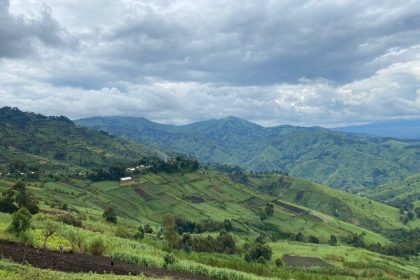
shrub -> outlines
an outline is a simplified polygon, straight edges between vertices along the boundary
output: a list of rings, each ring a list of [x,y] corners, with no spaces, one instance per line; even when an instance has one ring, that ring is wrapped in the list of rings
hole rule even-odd
[[[304,235],[300,232],[298,232],[295,237],[295,241],[300,241],[301,243],[304,239]]]
[[[119,225],[116,229],[116,231],[115,235],[122,238],[127,238],[127,239],[132,237],[132,236],[131,232],[124,227],[120,226]]]
[[[84,253],[85,246],[85,242],[83,237],[78,230],[68,229],[63,232],[62,233],[63,237],[65,237],[70,243],[73,252],[82,253]]]
[[[104,211],[103,216],[104,217],[106,221],[113,223],[117,223],[117,216],[113,208],[113,207],[110,206]]]
[[[278,257],[275,261],[275,265],[278,267],[284,266],[283,265],[282,260],[279,258]]]
[[[261,260],[260,261],[261,256],[265,261],[267,261],[271,260],[272,254],[272,249],[267,245],[265,245],[257,243],[258,244],[254,244],[254,246],[250,248],[250,250],[246,253],[244,257],[246,261],[250,262],[252,261],[256,261],[260,262]]]
[[[309,241],[311,243],[319,244],[320,243],[319,239],[315,236],[311,236],[313,235],[309,236],[308,242]]]
[[[151,226],[147,224],[144,226],[144,232],[150,234],[154,233],[153,232],[153,230]]]
[[[329,244],[332,246],[335,246],[336,245],[338,240],[337,241],[337,237],[335,235],[331,235],[329,240]]]
[[[92,239],[94,240],[90,243],[89,250],[92,255],[100,256],[104,255],[104,254],[106,250],[106,245],[104,241],[101,237],[96,237],[98,238]]]
[[[73,215],[69,214],[65,214],[60,216],[59,215],[59,220],[66,224],[71,225],[77,227],[82,227],[82,221],[77,218]]]
[[[165,255],[164,258],[164,265],[167,266],[175,263],[176,261],[175,257],[170,253],[169,253]]]
[[[43,248],[45,249],[47,248],[47,244],[48,238],[54,234],[58,230],[58,226],[56,223],[49,220],[48,220],[45,225],[43,237],[44,237],[43,244]]]
[[[32,216],[28,209],[27,209],[23,207],[13,214],[12,219],[12,221],[9,227],[9,231],[14,234],[15,234],[18,238],[21,233],[26,231],[30,227],[31,223]]]

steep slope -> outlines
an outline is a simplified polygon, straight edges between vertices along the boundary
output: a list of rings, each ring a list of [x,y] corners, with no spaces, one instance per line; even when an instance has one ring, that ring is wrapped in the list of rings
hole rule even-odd
[[[338,131],[365,134],[380,136],[385,137],[390,137],[400,139],[420,139],[420,119],[415,119],[413,120],[394,120],[388,121],[378,122],[362,125],[358,125],[345,127],[335,128],[334,130]]]
[[[279,198],[285,201],[303,206],[335,217],[341,220],[378,232],[386,233],[402,227],[401,216],[399,209],[390,206],[370,199],[331,188],[326,186],[301,179],[282,175],[270,174],[259,174],[252,176],[248,176],[248,185],[257,190]],[[420,220],[409,221],[408,226],[412,228],[420,225]]]
[[[64,117],[48,117],[31,113],[23,112],[15,108],[4,107],[0,109],[0,165],[6,165],[13,161],[21,161],[31,165],[35,165],[48,166],[48,168],[59,168],[64,166],[101,167],[109,166],[113,162],[120,160],[136,159],[136,158],[147,155],[157,155],[161,154],[158,149],[118,139],[114,136],[77,126],[71,121]]]
[[[407,142],[378,137],[363,136],[333,131],[317,127],[308,128],[288,126],[283,126],[267,128],[233,117],[206,121],[183,126],[178,126],[157,124],[142,118],[112,117],[97,117],[79,120],[78,124],[105,131],[166,149],[188,154],[193,154],[204,161],[226,164],[235,164],[251,170],[263,171],[268,170],[283,170],[292,175],[306,178],[339,188],[356,192],[368,187],[373,187],[391,180],[399,179],[420,171],[420,142]]]
[[[227,174],[218,172],[209,171],[203,172],[199,171],[191,173],[148,173],[139,178],[124,183],[109,181],[92,183],[88,181],[72,180],[45,183],[43,187],[33,183],[31,189],[46,204],[52,201],[59,201],[67,203],[68,207],[77,209],[79,213],[96,213],[101,216],[103,209],[110,205],[118,210],[118,216],[132,223],[138,222],[159,225],[165,215],[171,214],[179,218],[194,222],[203,222],[207,220],[222,223],[226,219],[231,220],[236,232],[246,237],[255,236],[262,232],[269,234],[276,238],[284,238],[301,232],[307,237],[311,235],[317,236],[322,242],[326,243],[332,233],[341,239],[353,233],[366,233],[366,242],[387,244],[389,242],[383,235],[344,221],[324,213],[288,201],[278,197],[269,195],[232,181]],[[274,216],[261,220],[260,216],[268,202],[274,204]],[[0,181],[0,190],[5,189],[11,185],[5,181]],[[394,229],[412,226],[400,224],[388,225]],[[337,196],[337,204],[342,204],[341,198]],[[379,209],[375,203],[373,210]]]

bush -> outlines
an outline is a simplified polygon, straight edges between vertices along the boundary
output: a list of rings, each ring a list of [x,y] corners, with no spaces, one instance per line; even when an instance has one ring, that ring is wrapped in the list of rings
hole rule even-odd
[[[313,235],[309,236],[308,242],[309,241],[311,243],[318,244],[320,243],[319,239],[315,236],[311,236]]]
[[[151,226],[147,224],[144,226],[144,232],[150,234],[154,233],[153,232],[153,230]]]
[[[65,224],[71,225],[75,227],[82,227],[82,221],[77,218],[73,215],[69,214],[66,214],[59,216],[59,220],[63,222]]]
[[[104,211],[103,216],[104,217],[106,221],[113,223],[117,223],[117,216],[113,208],[114,207],[109,207]]]
[[[93,255],[100,256],[104,255],[104,254],[106,250],[106,245],[103,239],[99,237],[96,237],[91,243],[89,247],[89,252]]]
[[[278,257],[275,261],[275,265],[278,267],[284,266],[283,265],[282,260],[279,258]]]
[[[65,238],[69,241],[73,252],[82,253],[84,253],[85,246],[85,242],[83,237],[78,230],[68,229],[62,233]]]
[[[164,262],[165,266],[167,266],[175,263],[176,261],[175,257],[171,254],[169,253],[165,255],[164,258]]]
[[[337,237],[335,235],[331,235],[330,238],[329,243],[331,246],[335,246],[337,243]]]
[[[267,261],[271,260],[272,254],[272,249],[267,245],[265,245],[257,243],[252,247],[250,249],[245,255],[244,257],[246,261],[250,262],[252,261],[256,261],[260,262],[261,261],[261,257],[266,261]]]
[[[124,227],[120,226],[119,225],[116,229],[116,231],[115,235],[122,238],[127,238],[127,239],[132,237],[132,236],[131,232]]]
[[[27,209],[23,207],[19,209],[16,213],[14,213],[12,217],[12,221],[9,227],[9,231],[14,234],[15,234],[18,238],[21,233],[26,231],[30,227],[31,223],[32,216],[28,209]]]

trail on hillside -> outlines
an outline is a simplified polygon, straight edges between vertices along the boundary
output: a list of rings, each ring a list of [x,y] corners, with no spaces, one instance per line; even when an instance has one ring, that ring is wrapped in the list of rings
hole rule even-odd
[[[38,268],[78,273],[83,272],[92,272],[102,274],[112,273],[118,275],[137,275],[142,274],[149,277],[155,277],[159,278],[168,277],[175,279],[198,280],[210,280],[211,278],[203,276],[172,271],[165,269],[141,267],[137,265],[125,263],[120,261],[113,260],[114,265],[112,266],[110,257],[104,257],[81,254],[65,253],[61,253],[49,250],[44,250],[8,241],[0,240],[0,257],[9,259],[19,263],[28,264]]]

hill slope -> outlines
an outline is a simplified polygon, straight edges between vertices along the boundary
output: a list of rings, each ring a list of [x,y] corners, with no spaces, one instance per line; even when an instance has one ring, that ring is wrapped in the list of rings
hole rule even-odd
[[[284,170],[292,175],[306,178],[339,188],[355,191],[381,184],[391,179],[399,179],[420,171],[420,142],[406,142],[377,137],[359,136],[316,127],[309,128],[286,126],[267,128],[233,117],[206,121],[183,126],[178,126],[157,124],[143,118],[121,117],[96,117],[75,121],[79,124],[149,144],[156,145],[166,149],[188,154],[193,154],[203,161],[238,165],[247,169],[260,171],[267,170]]]
[[[337,217],[329,215],[330,210],[316,205],[314,197],[322,198],[323,193],[316,189],[313,190],[313,197],[309,199],[312,203],[301,203],[308,199],[298,201],[301,205],[287,197],[280,197],[266,194],[242,184],[233,182],[225,173],[208,171],[204,172],[180,173],[148,173],[139,178],[123,183],[111,181],[99,182],[94,183],[87,181],[69,179],[59,182],[46,182],[42,188],[37,184],[33,184],[31,190],[48,205],[52,201],[59,201],[67,203],[68,207],[76,209],[81,213],[96,213],[99,217],[105,207],[112,206],[119,211],[117,215],[131,224],[137,222],[159,225],[165,215],[171,214],[179,218],[194,222],[202,222],[207,220],[223,223],[224,219],[229,219],[238,233],[247,236],[256,236],[259,232],[264,232],[278,238],[282,238],[302,232],[306,237],[313,235],[318,237],[325,244],[332,233],[341,239],[353,233],[366,233],[366,242],[387,244],[389,241],[381,233],[386,231],[417,226],[420,220],[415,220],[404,226],[398,219],[398,209],[393,208],[379,203],[368,204],[367,199],[360,198],[350,194],[344,194],[332,193],[329,198],[335,197],[335,208],[345,211],[351,203],[355,202],[354,207],[349,210],[350,219],[340,213]],[[274,204],[274,215],[264,220],[259,219],[267,202]],[[268,180],[274,180],[268,177],[251,179],[255,185],[261,185]],[[6,181],[0,181],[0,190],[5,189],[11,185]],[[367,205],[365,211],[359,211],[363,202]],[[369,217],[373,211],[379,213]],[[330,202],[326,198],[325,203]],[[371,223],[361,223],[366,221]]]
[[[333,130],[339,131],[346,132],[367,134],[385,137],[390,137],[400,139],[420,139],[420,119],[416,119],[414,120],[397,120],[387,121],[372,123],[364,125],[360,125],[344,127],[336,128]]]
[[[32,113],[23,112],[15,108],[4,107],[0,109],[0,165],[5,165],[18,160],[30,165],[45,166],[49,168],[58,169],[70,166],[93,167],[102,167],[109,166],[113,161],[132,159],[147,155],[158,155],[162,153],[157,149],[123,140],[118,139],[114,136],[77,126],[71,121],[64,117],[48,117]]]

